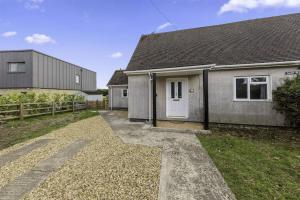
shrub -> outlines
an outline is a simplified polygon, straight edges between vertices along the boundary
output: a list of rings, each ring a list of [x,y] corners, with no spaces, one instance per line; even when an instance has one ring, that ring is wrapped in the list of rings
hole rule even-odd
[[[84,102],[85,98],[83,96],[75,95],[64,94],[54,93],[40,93],[30,92],[24,93],[18,92],[15,92],[0,96],[0,105],[9,104],[29,103],[47,103],[54,102],[57,104],[61,104],[74,101]]]
[[[277,90],[273,91],[274,102],[275,102],[274,108],[281,113],[285,115],[286,121],[290,126],[295,126],[299,127],[300,125],[300,75],[298,75],[294,78],[285,80],[283,85],[277,88]]]

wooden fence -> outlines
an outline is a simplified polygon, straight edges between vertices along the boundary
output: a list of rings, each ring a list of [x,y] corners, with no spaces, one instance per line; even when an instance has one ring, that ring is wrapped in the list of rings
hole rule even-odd
[[[87,104],[88,102],[88,107],[91,108],[101,110],[108,110],[108,100],[109,99],[105,98],[101,101],[88,101]]]
[[[87,109],[87,103],[77,102],[66,102],[61,104],[49,103],[28,103],[14,104],[10,104],[0,105],[0,121],[10,120],[14,119],[18,119],[22,120],[27,117],[31,117],[45,115],[50,114],[54,115],[57,113],[67,112],[80,110]]]

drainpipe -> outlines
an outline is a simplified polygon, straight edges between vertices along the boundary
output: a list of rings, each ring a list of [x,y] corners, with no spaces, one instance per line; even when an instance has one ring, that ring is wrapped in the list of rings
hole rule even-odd
[[[113,88],[114,87],[110,86],[110,107],[112,111],[113,109],[112,105],[113,107],[113,101],[112,103],[113,99],[113,96],[112,91],[113,93]]]
[[[152,109],[152,103],[151,101],[152,97],[151,99],[152,89],[151,91],[152,87],[152,75],[149,71],[148,75],[149,77],[148,85],[149,91],[149,96],[148,100],[149,98],[148,113],[148,117],[149,123],[151,123],[152,117],[152,111],[151,107]]]

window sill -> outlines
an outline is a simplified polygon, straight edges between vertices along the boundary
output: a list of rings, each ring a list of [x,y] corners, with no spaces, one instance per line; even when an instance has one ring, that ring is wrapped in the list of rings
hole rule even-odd
[[[27,72],[25,72],[6,72],[9,74],[23,74]]]
[[[272,103],[274,101],[270,100],[247,100],[249,99],[245,100],[240,100],[236,99],[232,101],[235,102],[268,102]]]

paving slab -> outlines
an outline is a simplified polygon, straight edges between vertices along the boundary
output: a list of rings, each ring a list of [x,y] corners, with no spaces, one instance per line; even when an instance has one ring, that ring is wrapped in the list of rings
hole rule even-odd
[[[20,148],[3,155],[0,156],[0,168],[8,163],[9,163],[19,158],[20,157],[25,155],[36,149],[41,147],[45,145],[51,141],[51,139],[43,139],[36,141],[30,144],[24,146]]]
[[[14,180],[5,186],[0,190],[0,200],[14,200],[22,198],[24,194],[30,191],[38,185],[38,184],[46,179],[50,173],[55,171],[63,165],[66,161],[70,159],[80,151],[89,141],[85,140],[78,140],[73,143],[69,145],[52,156],[45,160],[40,162],[38,165],[26,173],[18,177]]]
[[[160,178],[159,193],[159,200],[175,200],[179,199],[200,200],[235,200],[236,198],[227,185],[222,176],[195,135],[194,133],[153,131],[144,123],[132,123],[122,116],[126,116],[126,115],[118,113],[122,111],[100,112],[103,118],[110,124],[116,135],[118,135],[125,143],[146,145],[151,146],[158,146],[163,149],[162,156],[162,162]]]

